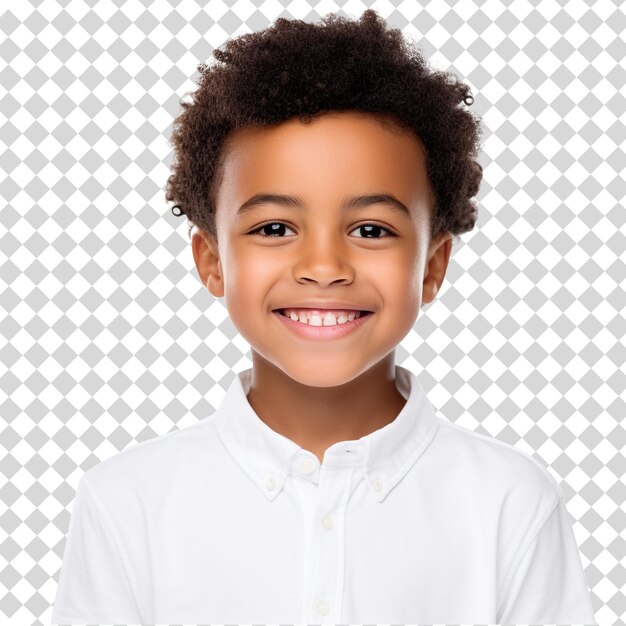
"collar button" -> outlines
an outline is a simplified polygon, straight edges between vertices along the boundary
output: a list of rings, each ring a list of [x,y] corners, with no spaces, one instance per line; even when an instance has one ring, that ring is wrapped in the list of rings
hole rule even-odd
[[[266,487],[269,491],[273,491],[276,487],[276,479],[272,476],[271,476],[267,478],[266,483]]]
[[[379,492],[383,490],[383,485],[381,481],[377,479],[376,479],[373,484],[373,487],[375,491]]]
[[[308,474],[312,473],[315,469],[315,463],[312,459],[308,458],[301,458],[298,463],[299,468],[302,473]]]

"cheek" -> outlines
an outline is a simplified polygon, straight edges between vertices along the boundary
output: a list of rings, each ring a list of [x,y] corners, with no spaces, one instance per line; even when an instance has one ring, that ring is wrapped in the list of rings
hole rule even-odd
[[[258,257],[243,250],[234,252],[228,259],[228,275],[225,281],[225,292],[229,313],[236,325],[254,319],[254,316],[249,316],[251,312],[262,313],[264,307],[269,307],[270,303],[267,298],[276,275],[276,271],[267,260],[260,262]]]
[[[370,275],[371,279],[377,284],[385,302],[396,308],[401,307],[409,313],[420,306],[423,281],[423,277],[420,271],[418,256],[413,254],[406,254],[402,255],[395,255],[387,259],[380,259],[375,269]]]

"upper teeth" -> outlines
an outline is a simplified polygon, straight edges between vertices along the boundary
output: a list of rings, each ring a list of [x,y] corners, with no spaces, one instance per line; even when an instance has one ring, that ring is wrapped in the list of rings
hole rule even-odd
[[[342,324],[360,317],[360,311],[324,311],[314,310],[292,309],[283,309],[282,313],[293,320],[309,324],[315,326],[328,326]]]

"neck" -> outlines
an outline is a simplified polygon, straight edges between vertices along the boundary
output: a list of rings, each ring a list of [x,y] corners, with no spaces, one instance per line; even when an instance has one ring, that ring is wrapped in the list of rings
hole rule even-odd
[[[253,367],[250,390],[247,395],[248,402],[259,418],[273,430],[293,441],[301,447],[312,452],[322,462],[325,449],[340,441],[356,440],[377,430],[392,422],[407,402],[396,388],[394,356],[393,352],[361,375],[345,384],[332,387],[314,387],[301,384],[253,351]]]

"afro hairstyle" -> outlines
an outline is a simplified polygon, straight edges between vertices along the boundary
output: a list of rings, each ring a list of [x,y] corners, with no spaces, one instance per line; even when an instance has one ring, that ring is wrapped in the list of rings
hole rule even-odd
[[[445,230],[455,236],[473,229],[477,218],[477,209],[471,198],[477,194],[482,178],[482,168],[476,159],[480,146],[480,119],[458,104],[473,104],[470,88],[451,73],[432,70],[413,42],[403,39],[400,29],[389,29],[385,20],[368,8],[356,22],[330,12],[318,24],[279,17],[271,27],[229,40],[213,52],[216,64],[199,64],[198,89],[193,92],[191,102],[181,102],[182,113],[174,120],[171,141],[175,154],[166,190],[166,200],[175,203],[170,209],[174,215],[187,217],[191,229],[194,225],[217,238],[214,201],[220,184],[228,134],[235,129],[251,126],[271,126],[298,116],[303,123],[310,123],[313,116],[333,111],[360,111],[390,118],[400,127],[415,133],[421,140],[426,152],[427,175],[436,199],[431,222],[431,238]]]

